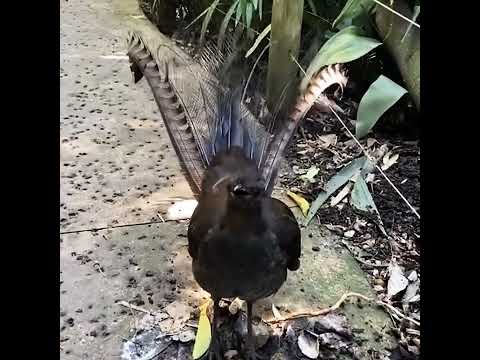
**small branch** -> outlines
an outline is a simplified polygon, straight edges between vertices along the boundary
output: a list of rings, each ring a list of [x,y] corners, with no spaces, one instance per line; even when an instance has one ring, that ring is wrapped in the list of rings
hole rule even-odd
[[[306,312],[302,312],[294,314],[281,318],[277,319],[273,319],[265,321],[266,323],[271,324],[302,318],[309,317],[314,317],[324,315],[337,310],[348,298],[354,297],[359,298],[365,301],[372,302],[379,306],[386,308],[394,313],[398,316],[411,322],[416,325],[420,327],[420,322],[417,321],[405,315],[393,306],[382,301],[379,301],[361,294],[352,292],[350,292],[342,295],[340,299],[332,306],[328,308],[316,311]]]
[[[153,313],[140,307],[133,305],[125,301],[121,301],[117,303],[118,305],[126,307],[130,309],[130,310],[134,310],[145,313],[150,315],[154,315]]]
[[[371,301],[374,300],[363,295],[356,293],[345,293],[334,305],[328,308],[316,311],[306,312],[302,312],[290,315],[282,318],[265,321],[270,324],[275,323],[282,322],[295,319],[307,317],[313,317],[318,316],[325,315],[336,310],[350,297],[358,297],[363,299],[367,301]]]
[[[165,222],[165,220],[160,213],[157,213],[157,215],[164,224]]]
[[[387,303],[380,301],[376,301],[377,305],[384,307],[385,307],[390,310],[398,316],[404,319],[409,321],[419,327],[420,327],[420,322],[412,318],[405,315],[393,306]]]

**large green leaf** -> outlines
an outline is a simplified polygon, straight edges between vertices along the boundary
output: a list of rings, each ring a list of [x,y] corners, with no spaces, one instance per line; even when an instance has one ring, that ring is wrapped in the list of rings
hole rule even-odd
[[[353,189],[351,195],[350,203],[357,209],[361,212],[365,214],[370,214],[370,219],[374,220],[374,221],[385,236],[387,236],[383,223],[377,208],[375,204],[372,196],[369,190],[365,180],[363,174],[357,178]]]
[[[369,190],[367,185],[363,177],[359,176],[356,180],[352,191],[351,198],[351,204],[361,211],[365,212],[374,213],[378,213],[378,211]]]
[[[241,19],[242,13],[242,0],[240,0],[238,3],[236,10],[236,13],[235,26],[237,26]]]
[[[204,44],[205,36],[208,25],[215,10],[218,5],[220,0],[214,0],[213,2],[208,9],[207,13],[202,24],[200,40],[200,44]]]
[[[411,20],[414,22],[416,22],[417,19],[420,14],[420,5],[414,7],[412,18]],[[413,25],[414,24],[410,23],[404,35],[401,40],[402,43],[406,37],[411,29],[411,28]]]
[[[346,4],[342,10],[333,23],[333,28],[340,24],[346,20],[352,21],[357,18],[365,14],[368,14],[375,6],[375,2],[372,0],[348,0]]]
[[[361,100],[358,109],[356,125],[356,137],[360,139],[366,135],[373,127],[381,116],[405,94],[408,91],[402,87],[383,75],[380,75],[378,79],[371,85]]]
[[[247,58],[253,53],[260,43],[268,34],[271,30],[271,24],[269,24],[258,36],[255,41],[251,48],[248,50],[245,56],[245,58]]]
[[[371,51],[382,43],[375,39],[363,36],[362,35],[362,30],[355,26],[350,26],[341,30],[332,37],[324,44],[308,67],[306,74],[301,83],[301,90],[303,91],[308,85],[312,76],[323,67],[332,64],[349,62],[359,58]]]
[[[235,11],[236,7],[238,6],[239,0],[235,0],[227,12],[221,25],[219,32],[219,36],[217,41],[217,45],[219,49],[221,49],[226,35],[227,28],[232,16]]]
[[[315,5],[313,1],[314,0],[308,0],[308,3],[311,10],[314,15],[317,15],[317,10]]]
[[[189,24],[185,27],[185,31],[186,30],[195,23],[209,11],[210,7],[208,7],[203,11]]]
[[[247,4],[247,0],[240,0],[240,5],[241,17],[244,24],[246,27],[246,14]]]
[[[253,15],[254,8],[252,3],[247,3],[246,8],[246,27],[249,28],[250,28],[251,24],[251,22]]]
[[[310,209],[306,218],[305,222],[307,226],[316,214],[318,210],[323,204],[331,195],[348,181],[355,175],[361,171],[366,162],[367,158],[362,156],[361,158],[353,160],[350,164],[343,168],[335,175],[329,180],[325,188],[325,190],[320,193],[311,205]]]

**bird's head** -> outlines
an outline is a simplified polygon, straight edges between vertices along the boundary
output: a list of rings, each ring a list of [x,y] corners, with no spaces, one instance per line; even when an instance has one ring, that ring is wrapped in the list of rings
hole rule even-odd
[[[247,177],[243,176],[235,177],[235,176],[229,178],[226,182],[225,187],[222,188],[227,194],[227,200],[230,205],[236,208],[248,208],[257,206],[259,201],[264,195],[264,183],[262,180],[255,177]]]

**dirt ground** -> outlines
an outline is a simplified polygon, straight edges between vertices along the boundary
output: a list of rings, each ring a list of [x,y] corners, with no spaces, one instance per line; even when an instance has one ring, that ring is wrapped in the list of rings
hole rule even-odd
[[[198,306],[209,297],[193,280],[187,248],[187,222],[147,223],[160,221],[159,217],[172,202],[192,197],[146,82],[133,85],[127,59],[125,39],[129,27],[142,23],[142,29],[148,28],[135,0],[81,0],[61,3],[61,164],[60,245],[61,271],[60,346],[62,359],[191,359],[192,333],[198,318]],[[347,291],[356,291],[371,297],[375,295],[370,274],[365,272],[342,243],[343,237],[315,224],[302,229],[302,266],[299,272],[289,274],[289,280],[277,295],[258,304],[255,313],[263,319],[272,316],[272,303],[282,314],[302,310],[315,310],[332,305]],[[354,302],[347,303],[330,322],[341,323],[349,335],[340,338],[318,318],[290,323],[291,328],[256,329],[268,333],[263,351],[273,358],[303,358],[297,347],[298,336],[308,329],[325,335],[320,351],[323,358],[385,358],[395,346],[391,335],[392,319],[381,309],[371,304]],[[389,209],[391,192],[379,181],[375,195],[376,202],[386,226],[414,237],[418,229],[408,221],[405,210],[399,206]],[[226,310],[224,327],[231,329],[237,327],[241,338],[243,313],[229,316]],[[322,223],[345,224],[345,213],[336,214],[321,214]],[[392,176],[402,182],[407,167],[391,167]],[[238,340],[224,337],[223,341],[234,348]],[[417,191],[412,189],[413,203],[418,204]],[[401,154],[399,161],[413,162]],[[335,355],[338,348],[343,348],[341,356]],[[128,308],[125,303],[139,308]],[[296,165],[289,159],[290,166]]]

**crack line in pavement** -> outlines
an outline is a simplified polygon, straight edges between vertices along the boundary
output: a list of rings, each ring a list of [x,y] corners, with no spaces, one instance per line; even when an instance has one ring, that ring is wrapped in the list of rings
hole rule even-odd
[[[89,229],[75,230],[60,232],[60,235],[70,234],[75,233],[79,233],[93,231],[97,231],[116,228],[129,227],[139,226],[146,225],[155,224],[159,224],[167,222],[169,220],[164,220],[166,221],[156,221],[141,223],[128,224],[118,225],[109,226]]]

